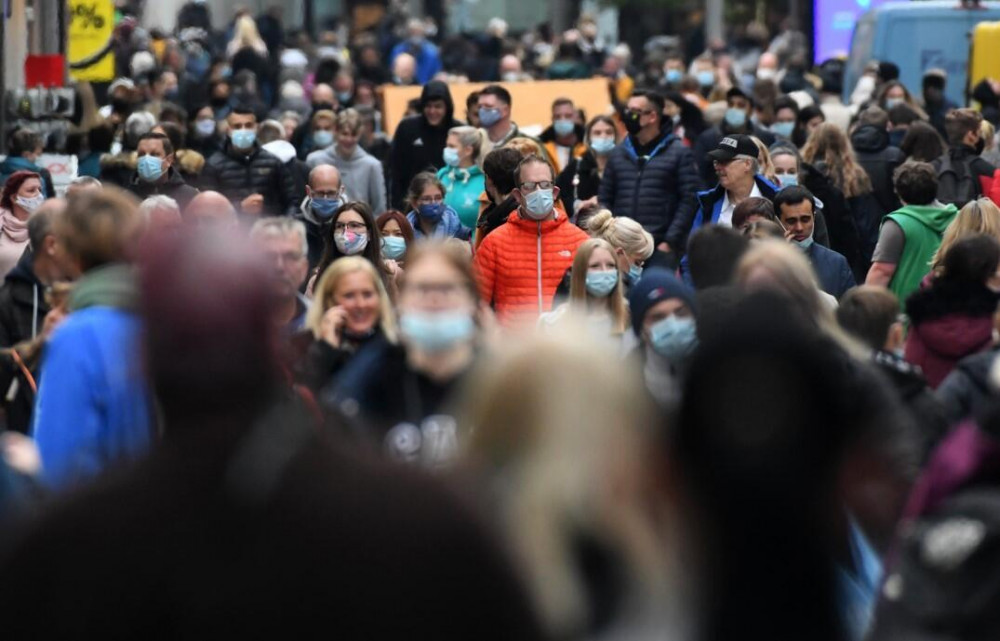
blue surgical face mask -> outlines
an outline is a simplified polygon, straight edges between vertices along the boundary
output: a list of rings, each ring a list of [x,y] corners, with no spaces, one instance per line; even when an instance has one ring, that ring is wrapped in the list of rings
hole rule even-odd
[[[673,364],[680,364],[692,353],[697,346],[698,342],[695,323],[692,317],[679,318],[674,314],[653,325],[650,329],[650,343],[655,352],[664,357]]]
[[[232,143],[235,148],[243,150],[250,149],[254,144],[256,140],[256,131],[249,129],[240,129],[229,132]]]
[[[163,176],[164,171],[162,159],[148,155],[139,157],[137,165],[137,171],[140,178],[147,182],[154,182]]]
[[[352,92],[349,91],[345,92],[336,92],[337,98],[339,103],[344,104],[350,102],[353,96]]]
[[[405,342],[413,347],[424,351],[435,352],[446,350],[473,338],[475,331],[475,323],[469,313],[460,311],[434,312],[406,312],[400,316],[400,331]]]
[[[598,137],[590,139],[590,147],[597,155],[607,155],[615,148],[616,144],[613,137]]]
[[[807,238],[800,241],[798,240],[792,240],[798,247],[804,251],[808,250],[812,246],[814,242],[814,229]]]
[[[540,221],[548,217],[552,212],[554,204],[554,194],[552,189],[538,189],[525,195],[525,209],[529,218]]]
[[[458,150],[452,148],[446,147],[441,154],[446,165],[450,167],[456,167],[459,165],[460,161]]]
[[[782,188],[793,186],[797,186],[799,183],[797,174],[781,174],[777,176],[777,177]]]
[[[886,110],[892,109],[892,108],[901,104],[905,101],[900,98],[887,98],[885,102],[886,104]]]
[[[495,109],[479,108],[478,112],[481,125],[487,128],[492,126],[499,122],[502,118],[501,114],[499,109]]]
[[[641,277],[643,271],[643,267],[634,264],[630,265],[628,275],[629,283],[633,286],[638,282]]]
[[[400,258],[407,250],[405,239],[401,237],[389,236],[384,236],[382,239],[382,252],[384,257],[394,260]]]
[[[566,136],[574,132],[575,124],[572,120],[562,119],[553,121],[553,127],[554,131],[557,136]]]
[[[618,282],[618,274],[617,270],[612,270],[608,271],[588,271],[586,278],[586,289],[589,294],[597,298],[602,298],[606,297],[613,292]]]
[[[311,206],[312,210],[320,219],[325,220],[329,219],[336,211],[342,205],[342,201],[338,198],[311,198]]]
[[[746,111],[740,109],[729,107],[725,113],[725,121],[729,126],[738,128],[745,126],[747,119]]]
[[[318,148],[326,148],[333,144],[334,136],[332,131],[324,130],[318,130],[313,133],[313,143]]]
[[[344,255],[356,255],[362,252],[366,248],[368,241],[367,233],[355,233],[348,230],[343,233],[335,234],[334,238],[337,249]]]
[[[442,203],[433,203],[429,204],[423,204],[419,205],[418,212],[420,217],[425,220],[432,223],[436,223],[440,221],[445,211],[445,205]]]
[[[668,69],[665,73],[665,79],[668,84],[675,84],[680,82],[683,76],[682,72],[677,69]]]
[[[696,76],[700,86],[704,88],[710,87],[714,85],[715,81],[715,76],[714,71],[704,70],[698,72]]]
[[[795,122],[774,122],[771,127],[771,131],[782,138],[789,139],[792,135],[795,126]]]
[[[195,126],[196,132],[202,137],[208,137],[214,134],[216,130],[216,122],[212,119],[206,118],[204,119],[200,119],[196,121]]]

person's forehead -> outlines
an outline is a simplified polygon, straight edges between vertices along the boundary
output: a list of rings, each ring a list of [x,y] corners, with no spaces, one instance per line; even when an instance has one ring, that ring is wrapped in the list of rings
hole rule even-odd
[[[324,172],[314,176],[310,182],[311,188],[316,189],[339,188],[340,184],[340,178],[338,174],[331,172]]]
[[[669,298],[656,303],[647,313],[647,319],[652,315],[661,316],[668,315],[674,313],[686,305],[682,299],[678,298]]]
[[[358,212],[352,209],[343,211],[338,218],[338,222],[364,222],[363,216]]]
[[[527,180],[534,181],[551,179],[551,172],[548,166],[540,162],[532,162],[521,167],[521,174],[522,180]]]
[[[751,103],[746,97],[740,96],[733,96],[727,101],[732,105],[747,106]]]
[[[496,104],[500,101],[497,96],[490,94],[481,94],[478,99],[480,104],[487,104],[492,105]]]
[[[798,217],[804,215],[812,215],[812,205],[808,200],[804,200],[794,204],[782,204],[780,207],[782,218],[793,217]]]
[[[429,100],[424,103],[426,107],[441,108],[445,108],[446,104],[444,100],[439,98],[435,98]]]
[[[567,103],[562,103],[553,107],[553,112],[568,113],[575,113],[574,105]]]
[[[648,107],[649,103],[648,99],[643,96],[638,97],[630,97],[627,104],[631,108],[643,109]]]
[[[139,150],[158,151],[163,149],[163,141],[159,139],[146,139],[140,141],[137,148]]]
[[[253,114],[245,114],[231,113],[229,117],[230,122],[235,124],[240,123],[254,124],[257,120]]]

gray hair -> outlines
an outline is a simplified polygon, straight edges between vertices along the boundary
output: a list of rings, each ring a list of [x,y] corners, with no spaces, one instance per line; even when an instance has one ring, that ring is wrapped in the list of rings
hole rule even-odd
[[[756,176],[759,172],[760,168],[760,163],[758,158],[753,156],[745,155],[738,155],[733,159],[745,160],[749,160],[751,164],[751,170],[752,174]]]
[[[284,126],[278,121],[273,119],[269,119],[261,123],[258,129],[257,138],[262,145],[278,140],[284,140],[285,132]]]
[[[165,209],[175,211],[180,215],[180,207],[176,200],[170,197],[163,195],[155,195],[147,198],[141,202],[138,209],[140,213],[148,223],[152,211],[158,209]]]
[[[88,187],[93,186],[99,188],[103,186],[100,180],[91,176],[78,176],[72,180],[69,184],[71,186]]]
[[[135,150],[141,137],[151,131],[156,124],[156,118],[149,111],[139,111],[133,113],[127,118],[124,128],[124,147],[129,150]]]
[[[254,240],[265,238],[286,238],[292,235],[297,235],[301,242],[303,256],[308,255],[308,243],[306,227],[302,221],[284,217],[264,217],[255,222],[250,231],[250,238]]]

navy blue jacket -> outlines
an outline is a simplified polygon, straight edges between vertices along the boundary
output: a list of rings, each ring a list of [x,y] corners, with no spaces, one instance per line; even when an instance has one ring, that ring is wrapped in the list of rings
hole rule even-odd
[[[639,222],[653,237],[656,245],[665,240],[677,252],[683,251],[697,206],[696,196],[700,184],[692,152],[674,134],[667,134],[648,156],[639,157],[629,136],[614,149],[610,156],[600,185],[599,202],[618,216],[627,216]]]
[[[856,282],[850,266],[844,256],[815,242],[805,252],[809,259],[818,278],[820,287],[824,291],[838,299],[847,291],[855,286]]]

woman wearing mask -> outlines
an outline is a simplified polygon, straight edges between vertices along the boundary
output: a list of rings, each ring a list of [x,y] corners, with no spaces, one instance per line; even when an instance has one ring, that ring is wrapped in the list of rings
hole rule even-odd
[[[367,350],[363,358],[356,359],[339,376],[331,393],[322,399],[324,405],[343,416],[350,428],[393,458],[436,465],[449,461],[456,452],[458,435],[455,420],[445,412],[454,393],[476,359],[482,333],[477,285],[467,251],[449,242],[432,242],[411,250],[405,275],[401,278],[398,302],[400,345],[381,344],[378,349]]]
[[[443,153],[444,166],[437,173],[438,180],[443,184],[446,193],[445,204],[455,210],[462,225],[470,229],[475,227],[479,213],[479,196],[485,189],[485,178],[481,166],[485,146],[486,136],[483,130],[468,126],[454,127],[449,131]]]
[[[548,331],[569,319],[581,320],[593,331],[595,336],[619,338],[632,335],[625,333],[629,326],[629,316],[624,294],[623,278],[619,270],[614,248],[604,239],[594,238],[584,242],[578,249],[572,265],[569,301],[561,305],[551,312],[541,315],[538,326]],[[634,347],[634,340],[624,340],[623,354]]]
[[[414,239],[413,229],[405,215],[395,210],[390,210],[381,214],[376,220],[376,226],[380,231],[382,239],[382,253],[385,259],[394,261],[398,266],[403,267],[408,248],[413,245]]]
[[[17,264],[29,243],[28,230],[28,219],[41,205],[45,199],[42,189],[42,181],[39,174],[27,171],[16,171],[8,178],[0,195],[0,275],[5,276]]]
[[[408,203],[411,208],[407,218],[411,225],[416,239],[429,238],[458,238],[466,241],[471,235],[471,229],[463,225],[454,209],[445,204],[445,188],[435,174],[428,172],[421,172],[412,179],[408,192]]]
[[[666,409],[673,407],[680,399],[682,380],[691,357],[698,344],[696,325],[697,309],[694,290],[688,287],[667,270],[652,267],[630,291],[629,300],[632,317],[632,329],[640,344],[635,351],[640,361],[643,375],[647,390],[659,405]]]
[[[894,107],[901,104],[905,104],[915,110],[922,121],[927,121],[928,117],[917,101],[904,85],[897,80],[886,82],[879,90],[876,99],[879,106],[888,113]]]
[[[557,184],[560,190],[560,197],[566,211],[571,213],[571,220],[575,223],[579,223],[578,215],[582,209],[596,207],[601,180],[610,154],[617,144],[617,132],[614,121],[610,117],[601,115],[594,118],[587,124],[585,131],[587,150],[580,158],[572,158],[557,178]]]
[[[875,195],[869,175],[858,162],[854,151],[846,134],[837,126],[831,123],[823,123],[813,131],[802,151],[803,159],[825,175],[843,194],[847,201],[860,243],[860,249],[865,262],[870,263],[878,237],[882,219],[885,214]]]
[[[380,339],[395,342],[397,336],[395,319],[390,300],[381,279],[371,263],[358,256],[349,256],[338,260],[326,270],[316,286],[314,302],[307,315],[306,326],[313,339],[300,369],[300,380],[311,389],[319,391],[336,376],[361,348]]]
[[[219,134],[217,122],[215,118],[213,108],[206,104],[196,110],[189,126],[188,145],[190,149],[199,153],[206,159],[216,152],[221,150],[223,146],[223,137]]]
[[[653,255],[654,243],[651,235],[643,229],[639,223],[627,217],[616,217],[608,210],[601,210],[588,221],[587,230],[592,237],[602,239],[608,242],[614,250],[616,260],[626,288],[631,288],[642,276],[644,263]]]
[[[345,256],[359,256],[368,260],[380,275],[390,295],[394,293],[393,277],[398,268],[390,261],[385,260],[381,251],[381,238],[370,207],[364,202],[351,202],[341,206],[332,216],[323,254],[307,289],[307,296],[313,292],[315,283],[336,260]]]
[[[906,302],[906,311],[911,323],[905,346],[905,360],[922,368],[929,386],[936,389],[962,358],[987,350],[994,344],[994,318],[1000,296],[996,292],[1000,287],[997,271],[1000,260],[1000,243],[992,236],[978,234],[964,238],[953,244],[940,261],[940,268],[930,281],[930,286],[911,295]]]

